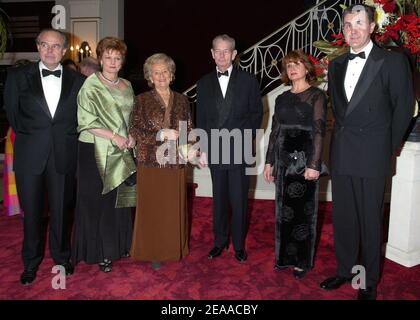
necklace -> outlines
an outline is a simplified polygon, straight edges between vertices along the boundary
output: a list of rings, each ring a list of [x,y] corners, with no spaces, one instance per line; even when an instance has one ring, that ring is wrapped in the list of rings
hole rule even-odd
[[[119,77],[115,80],[111,80],[105,77],[101,71],[100,73],[101,77],[110,84],[112,85],[116,85],[120,82],[120,78]]]

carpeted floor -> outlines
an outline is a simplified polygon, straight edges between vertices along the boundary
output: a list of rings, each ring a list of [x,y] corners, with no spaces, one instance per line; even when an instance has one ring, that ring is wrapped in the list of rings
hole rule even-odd
[[[20,254],[22,237],[22,223],[20,217],[12,217],[0,216],[0,299],[40,299],[44,300],[69,299],[133,299],[220,300],[269,300],[298,299],[317,300],[332,299],[336,300],[355,299],[357,292],[348,285],[331,292],[320,289],[319,284],[324,278],[335,274],[335,259],[333,253],[333,238],[331,220],[330,203],[320,203],[317,250],[314,269],[301,280],[295,280],[291,274],[291,270],[274,271],[274,201],[250,200],[250,226],[247,239],[248,262],[241,264],[234,259],[232,247],[219,258],[208,261],[207,254],[212,247],[211,198],[192,198],[192,223],[189,256],[179,262],[165,263],[159,271],[153,270],[149,263],[138,263],[128,258],[115,262],[112,273],[105,274],[99,271],[97,266],[80,263],[76,268],[75,274],[67,278],[65,291],[53,289],[51,284],[55,274],[51,272],[53,265],[47,249],[45,258],[39,269],[37,278],[32,285],[25,287],[18,282],[22,267]],[[420,267],[406,268],[386,259],[384,264],[382,280],[378,288],[378,299],[390,300],[396,299],[413,300],[420,299]]]

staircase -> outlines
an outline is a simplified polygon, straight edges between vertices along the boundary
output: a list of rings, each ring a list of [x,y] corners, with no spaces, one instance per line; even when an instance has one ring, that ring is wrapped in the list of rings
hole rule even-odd
[[[324,54],[312,45],[314,41],[321,40],[325,40],[329,41],[333,40],[332,34],[339,33],[342,29],[342,23],[341,19],[342,11],[342,5],[349,6],[355,3],[361,3],[361,0],[320,0],[313,8],[309,9],[274,32],[263,39],[253,46],[242,53],[238,54],[235,64],[240,68],[249,72],[255,75],[259,81],[262,95],[266,94],[275,88],[282,84],[280,79],[281,71],[281,62],[284,56],[290,51],[297,49],[301,49],[305,52],[319,58]],[[190,102],[194,103],[196,96],[196,86],[194,85],[186,90],[184,94],[188,96]]]
[[[260,83],[260,87],[263,98],[264,112],[262,127],[265,131],[263,137],[256,141],[257,151],[257,161],[256,176],[251,176],[250,197],[260,199],[274,199],[274,185],[265,183],[262,174],[266,149],[268,144],[275,99],[278,95],[289,88],[281,83],[281,63],[284,56],[290,51],[297,49],[301,49],[305,52],[319,58],[324,54],[312,45],[314,41],[321,40],[333,41],[332,35],[339,33],[342,29],[342,5],[349,6],[355,3],[361,3],[361,0],[320,0],[317,4],[260,41],[249,49],[238,55],[235,63],[238,67],[255,75]],[[198,185],[196,196],[212,196],[210,173],[208,169],[194,169],[192,181]],[[320,200],[331,201],[330,190],[330,182],[326,179],[322,179],[320,187]],[[188,88],[184,93],[188,98],[192,106],[193,119],[195,114],[196,86]],[[328,159],[328,147],[330,140],[328,128],[324,146],[324,159]]]

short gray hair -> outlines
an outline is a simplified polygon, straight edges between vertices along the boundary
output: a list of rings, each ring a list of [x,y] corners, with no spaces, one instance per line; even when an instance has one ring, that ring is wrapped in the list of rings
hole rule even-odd
[[[235,39],[226,34],[220,34],[222,35],[218,35],[213,39],[212,44],[212,48],[214,49],[217,41],[225,41],[230,43],[232,52],[234,50],[236,46]]]
[[[39,45],[41,41],[40,42],[41,35],[47,32],[54,32],[58,34],[62,37],[63,41],[63,48],[67,48],[68,44],[67,35],[59,30],[51,28],[48,28],[41,30],[37,37],[36,38],[36,44]]]
[[[360,12],[366,12],[368,19],[369,23],[375,22],[374,13],[375,15],[375,10],[373,7],[363,4],[354,4],[344,9],[342,16],[344,21],[344,17],[348,14],[352,14]]]
[[[147,58],[143,66],[144,78],[147,80],[149,87],[154,87],[153,83],[151,82],[151,78],[152,66],[157,63],[161,63],[166,64],[172,76],[172,82],[175,78],[175,76],[176,66],[174,60],[170,57],[164,53],[157,53]]]

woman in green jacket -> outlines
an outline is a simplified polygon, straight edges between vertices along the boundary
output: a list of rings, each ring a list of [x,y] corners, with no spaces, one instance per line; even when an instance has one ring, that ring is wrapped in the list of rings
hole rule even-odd
[[[101,65],[101,70],[87,78],[78,95],[78,119],[79,143],[78,166],[78,186],[73,245],[73,263],[84,261],[89,264],[98,264],[101,271],[109,273],[112,269],[112,261],[128,256],[131,244],[132,232],[132,209],[136,204],[136,188],[125,181],[136,172],[136,165],[133,158],[131,149],[135,146],[135,141],[128,133],[129,118],[133,107],[134,95],[130,82],[117,76],[123,64],[126,52],[126,46],[123,41],[113,37],[106,37],[99,42],[97,48],[97,55]]]

